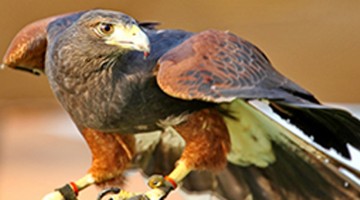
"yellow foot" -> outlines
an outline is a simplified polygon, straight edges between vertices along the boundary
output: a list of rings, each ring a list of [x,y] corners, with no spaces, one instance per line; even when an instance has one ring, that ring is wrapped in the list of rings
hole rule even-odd
[[[131,198],[136,196],[140,194],[128,192],[119,188],[109,188],[100,192],[97,198],[97,200],[102,200],[108,195],[107,200],[126,200],[131,199]]]
[[[163,178],[165,177],[158,175],[153,175],[149,180],[148,184],[152,189],[142,194],[136,193],[130,193],[125,191],[118,188],[110,188],[105,190],[100,193],[97,200],[102,200],[106,195],[111,194],[113,195],[109,196],[108,200],[158,200],[165,199],[165,198],[172,190],[176,188],[176,183],[168,177]]]
[[[169,175],[164,177],[160,175],[154,175],[149,178],[148,185],[152,189],[144,193],[130,193],[123,190],[117,189],[112,189],[104,190],[99,196],[97,200],[102,200],[107,194],[111,194],[107,200],[161,200],[165,199],[168,194],[177,187],[177,184],[181,182],[191,171],[192,169],[188,168],[184,163],[180,161],[173,171]]]
[[[122,190],[118,192],[120,193],[110,195],[105,199],[108,200],[159,200],[164,199],[167,195],[167,193],[160,189],[152,189],[143,194],[137,193],[133,193]],[[102,196],[99,195],[98,199],[96,200],[105,200],[104,197],[110,193],[105,194],[104,192],[101,192]]]

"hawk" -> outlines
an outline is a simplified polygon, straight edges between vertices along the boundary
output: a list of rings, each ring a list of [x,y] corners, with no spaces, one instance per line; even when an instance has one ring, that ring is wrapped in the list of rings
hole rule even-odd
[[[357,199],[360,195],[360,185],[344,174],[344,170],[360,178],[360,171],[328,154],[327,149],[333,149],[346,158],[350,158],[349,146],[360,149],[360,121],[344,110],[324,106],[310,93],[274,69],[268,58],[253,44],[228,31],[210,30],[194,33],[181,30],[156,30],[156,23],[140,22],[121,12],[97,9],[51,17],[32,23],[21,30],[11,43],[3,60],[3,66],[27,71],[37,74],[45,73],[53,92],[60,103],[69,114],[88,144],[93,156],[92,164],[87,174],[75,182],[71,182],[44,197],[44,199],[76,199],[77,194],[89,185],[114,186],[121,181],[121,175],[126,169],[136,167],[141,169],[145,175],[150,176],[149,182],[150,190],[144,193],[129,192],[112,188],[100,193],[99,200],[105,194],[113,192],[111,199],[165,199],[167,194],[179,186],[188,191],[211,191],[220,198],[227,199]]]

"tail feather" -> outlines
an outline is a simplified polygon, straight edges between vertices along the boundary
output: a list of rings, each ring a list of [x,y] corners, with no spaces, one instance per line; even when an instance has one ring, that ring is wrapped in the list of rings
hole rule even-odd
[[[359,149],[360,149],[360,121],[349,113],[343,110],[331,108],[319,105],[311,106],[304,104],[291,104],[289,103],[272,101],[270,105],[273,110],[282,117],[289,120],[306,134],[314,138],[314,141],[319,144],[328,149],[333,148],[345,157],[350,158],[350,154],[346,144],[350,144]]]
[[[191,192],[210,191],[215,195],[222,199],[234,200],[245,199],[268,200],[286,200],[290,199],[305,200],[317,199],[322,200],[345,199],[358,199],[360,196],[360,189],[358,185],[349,182],[340,175],[327,168],[322,162],[310,155],[305,159],[293,152],[283,148],[283,146],[273,143],[274,150],[279,159],[274,163],[265,168],[253,166],[243,167],[229,163],[226,169],[216,174],[208,172],[198,173],[192,173],[185,181],[183,186],[186,190]],[[203,182],[207,183],[205,188]],[[202,179],[207,176],[207,179]]]
[[[266,166],[247,165],[241,165],[229,162],[225,169],[217,173],[205,171],[199,171],[193,172],[187,176],[182,185],[182,189],[190,193],[209,193],[221,199],[238,200],[245,199],[268,200],[279,199],[283,200],[294,199],[304,200],[313,199],[325,200],[340,199],[360,199],[360,185],[342,173],[340,169],[347,169],[360,179],[360,172],[339,161],[311,144],[298,138],[291,130],[285,128],[254,105],[241,101],[238,105],[250,120],[259,120],[257,124],[264,124],[263,131],[268,131],[268,137],[271,141],[272,150],[276,158],[275,161]],[[348,142],[357,148],[359,144],[358,121],[347,112],[336,109],[334,114],[332,109],[322,107],[318,105],[309,107],[301,105],[274,102],[270,102],[271,108],[282,117],[287,118],[305,132],[313,128],[317,130],[317,137],[325,137],[331,139],[334,144],[338,144],[336,140],[342,141],[338,148],[343,147]],[[160,174],[167,174],[172,170],[184,147],[184,143],[176,133],[163,133],[162,137],[155,144],[154,148],[143,150],[147,155],[138,164],[143,170],[145,175]],[[324,147],[333,147],[331,142],[327,143],[317,138],[316,142],[322,141]],[[331,118],[329,123],[318,119],[322,117]],[[336,149],[346,155],[347,150]],[[239,123],[245,123],[240,119]],[[326,130],[332,133],[322,132]],[[318,122],[309,122],[313,120]],[[336,128],[328,128],[328,126]],[[336,127],[346,126],[341,128]]]
[[[303,158],[293,152],[291,152],[279,145],[274,143],[273,147],[278,158],[276,162],[266,168],[262,168],[254,166],[243,167],[228,163],[227,168],[219,173],[215,174],[208,172],[196,172],[191,174],[185,181],[183,186],[186,191],[193,192],[199,192],[212,191],[212,193],[222,199],[234,200],[245,199],[267,200],[280,199],[284,200],[291,199],[301,199],[305,200],[310,199],[330,200],[335,199],[356,199],[360,198],[360,189],[358,185],[349,182],[340,175],[330,170],[320,161],[310,155],[306,158]]]
[[[324,200],[339,199],[356,199],[360,197],[360,192],[359,187],[354,184],[347,185],[346,181],[342,177],[325,167],[324,164],[315,158],[311,158],[311,154],[306,160],[293,152],[291,152],[279,145],[274,143],[273,147],[276,154],[279,159],[274,163],[265,168],[261,168],[253,166],[247,167],[242,167],[231,164],[227,168],[233,176],[239,179],[238,183],[243,183],[245,178],[247,185],[250,189],[253,199],[320,199]],[[237,199],[235,195],[226,199]]]

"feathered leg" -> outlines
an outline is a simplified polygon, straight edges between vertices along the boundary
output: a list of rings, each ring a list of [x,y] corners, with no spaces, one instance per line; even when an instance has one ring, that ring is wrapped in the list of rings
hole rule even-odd
[[[173,171],[169,175],[164,177],[155,175],[150,178],[148,184],[153,189],[139,196],[130,198],[131,199],[149,199],[154,200],[163,199],[172,190],[176,188],[191,171],[198,170],[205,170],[216,171],[226,168],[227,160],[226,156],[230,149],[230,139],[227,130],[227,128],[220,113],[215,109],[206,109],[191,114],[188,118],[186,122],[174,127],[177,132],[182,136],[186,143],[184,150]],[[112,199],[129,199],[121,194],[112,196]]]
[[[71,182],[63,187],[56,190],[56,191],[45,196],[42,200],[76,200],[78,192],[93,184],[95,184],[101,187],[105,187],[109,185],[120,185],[122,182],[121,174],[126,168],[132,159],[134,152],[135,141],[133,135],[110,134],[90,129],[84,129],[82,133],[92,152],[93,158],[92,164],[87,174],[83,177],[74,182]]]

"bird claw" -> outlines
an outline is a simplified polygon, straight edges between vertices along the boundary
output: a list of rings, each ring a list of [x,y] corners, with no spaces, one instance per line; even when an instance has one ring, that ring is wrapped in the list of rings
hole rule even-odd
[[[162,176],[158,175],[154,175],[149,179],[148,184],[151,189],[152,187],[152,189],[142,194],[136,193],[132,193],[122,190],[118,188],[111,188],[103,190],[98,196],[97,200],[102,200],[106,195],[111,194],[108,199],[109,200],[162,200],[166,198],[166,197],[174,187],[172,183],[167,180]]]
[[[102,198],[109,194],[116,194],[120,193],[121,189],[119,188],[111,187],[113,188],[108,188],[101,191],[98,195],[97,200],[99,200],[104,199]]]
[[[130,193],[123,190],[117,194],[110,195],[108,199],[106,200],[160,200],[164,199],[167,195],[165,192],[159,189],[152,189],[142,194],[136,193]],[[101,200],[105,195],[99,199],[97,200]]]
[[[142,194],[141,195],[137,195],[130,198],[128,199],[131,200],[150,200],[146,195]]]
[[[106,199],[108,200],[129,200],[133,198],[134,197],[139,196],[137,195],[139,194],[135,193],[128,192],[119,188],[111,187],[113,188],[108,188],[101,191],[98,195],[97,200],[102,200],[106,196],[110,195],[109,196],[110,197]]]

